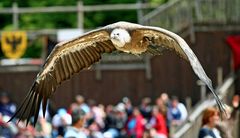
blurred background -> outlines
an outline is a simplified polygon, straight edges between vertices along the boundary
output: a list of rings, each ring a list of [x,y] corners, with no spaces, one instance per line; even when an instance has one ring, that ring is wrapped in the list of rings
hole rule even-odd
[[[240,86],[239,76],[240,60],[240,0],[123,0],[119,1],[113,0],[45,0],[38,1],[34,0],[1,0],[0,5],[0,34],[1,38],[0,61],[0,86],[3,108],[0,109],[5,110],[4,105],[8,105],[7,108],[9,117],[14,113],[15,109],[21,102],[27,93],[37,74],[40,70],[46,58],[57,43],[71,39],[91,30],[119,21],[126,21],[140,24],[165,28],[178,34],[185,39],[200,61],[208,76],[212,79],[213,85],[223,101],[227,104],[233,107],[233,96],[237,97],[235,101],[239,102]],[[52,97],[49,103],[49,110],[50,116],[48,121],[51,122],[54,116],[59,113],[59,109],[64,109],[70,114],[71,105],[76,104],[80,106],[84,103],[90,110],[97,106],[103,112],[105,116],[101,117],[103,122],[108,114],[106,110],[108,106],[112,107],[115,113],[125,114],[125,120],[129,120],[132,113],[127,111],[130,102],[131,107],[131,111],[137,106],[144,118],[149,121],[156,105],[161,109],[161,103],[158,102],[162,94],[166,94],[169,98],[168,104],[164,107],[170,110],[169,106],[175,99],[186,107],[187,116],[177,124],[175,128],[171,129],[171,118],[168,118],[167,111],[161,111],[165,117],[168,131],[167,137],[196,137],[201,124],[201,119],[202,111],[209,106],[213,106],[216,104],[212,98],[210,92],[202,82],[198,80],[191,67],[187,62],[181,59],[173,52],[166,52],[161,56],[152,57],[148,56],[137,57],[125,54],[105,54],[100,62],[93,65],[90,69],[82,71],[69,80],[63,83]],[[122,128],[118,128],[119,137],[129,136],[126,129],[124,136],[120,134],[126,127],[127,123],[123,121]],[[144,116],[145,107],[150,106],[149,112],[150,116]],[[98,125],[102,133],[106,132],[104,127],[99,124]],[[235,130],[239,130],[239,122],[235,121]],[[238,131],[234,131],[234,136],[239,137]],[[18,133],[20,129],[15,128],[14,135]],[[56,129],[58,126],[53,125],[52,130]],[[144,111],[141,110],[140,106],[144,106]],[[2,112],[2,119],[6,113]],[[234,119],[239,121],[239,116]],[[235,108],[239,110],[239,105]],[[90,123],[91,128],[94,123]],[[51,137],[55,137],[51,132]],[[148,123],[144,123],[146,127]]]

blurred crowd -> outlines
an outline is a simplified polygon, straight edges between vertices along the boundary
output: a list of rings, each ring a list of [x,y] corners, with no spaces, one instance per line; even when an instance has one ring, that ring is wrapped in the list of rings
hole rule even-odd
[[[0,136],[7,138],[23,138],[27,137],[29,138],[33,137],[40,138],[74,137],[85,138],[122,138],[126,137],[137,138],[168,138],[175,129],[177,127],[181,126],[187,118],[188,113],[184,104],[180,102],[177,97],[173,96],[170,98],[166,93],[162,93],[155,101],[147,97],[143,98],[139,106],[134,106],[129,98],[125,97],[115,105],[102,105],[93,100],[88,100],[86,101],[84,97],[80,95],[75,95],[75,101],[70,104],[68,108],[60,108],[53,112],[51,110],[51,105],[49,102],[45,118],[42,115],[42,111],[40,110],[38,121],[35,127],[30,124],[26,126],[25,122],[17,120],[6,123],[16,110],[16,106],[10,99],[7,92],[2,92],[0,95]],[[214,109],[210,109],[204,113],[202,128],[199,133],[199,138],[206,138],[203,136],[208,135],[210,136],[219,131],[215,125],[219,117],[218,110]],[[214,128],[209,131],[205,128]],[[213,138],[222,138],[214,135]],[[214,113],[206,113],[210,111]],[[207,123],[211,122],[210,125]]]
[[[15,138],[28,137],[46,138],[67,137],[70,133],[78,132],[81,138],[120,138],[125,137],[140,138],[144,137],[161,138],[168,138],[170,133],[170,127],[175,126],[180,126],[186,119],[188,114],[184,104],[180,103],[177,97],[173,96],[170,100],[166,93],[162,93],[155,101],[147,97],[143,98],[139,106],[134,106],[129,98],[125,97],[115,105],[107,105],[97,104],[97,102],[93,100],[88,100],[86,101],[84,97],[80,95],[75,95],[75,101],[66,108],[58,108],[55,113],[51,112],[49,107],[44,118],[42,115],[42,111],[40,110],[38,121],[35,127],[30,124],[27,127],[24,122],[17,120],[14,122],[7,122],[16,110],[16,106],[10,99],[7,92],[0,92],[0,135],[7,138],[17,137]],[[75,112],[79,113],[74,115]],[[51,107],[51,104],[47,105]]]

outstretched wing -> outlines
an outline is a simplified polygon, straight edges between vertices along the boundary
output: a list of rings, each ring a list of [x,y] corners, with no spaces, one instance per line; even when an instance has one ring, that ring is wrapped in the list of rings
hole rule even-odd
[[[160,49],[166,49],[172,50],[176,52],[179,56],[188,61],[191,65],[194,71],[199,78],[206,84],[213,94],[215,98],[219,108],[221,112],[225,112],[223,105],[223,104],[216,93],[215,92],[212,86],[212,82],[211,81],[206,74],[199,61],[196,56],[188,45],[181,37],[174,33],[164,29],[156,27],[155,27],[144,26],[140,28],[135,30],[137,33],[135,34],[141,33],[144,37],[143,36],[144,41],[148,41],[149,42],[149,46],[148,49],[153,50],[155,50],[151,47],[154,46],[160,47]],[[159,53],[159,52],[156,47],[155,53]],[[161,52],[163,50],[159,51]]]
[[[34,125],[36,124],[39,112],[40,105],[42,101],[43,115],[45,115],[46,107],[48,98],[53,94],[58,86],[64,81],[71,78],[72,75],[79,72],[83,69],[88,67],[101,59],[101,54],[107,52],[111,52],[115,50],[115,48],[109,38],[110,37],[108,31],[103,28],[98,30],[90,32],[78,38],[62,43],[57,44],[56,46],[47,59],[43,67],[42,71],[38,74],[36,79],[27,95],[25,99],[16,112],[9,121],[10,121],[17,116],[20,120],[27,119],[27,125],[31,117],[34,116]]]

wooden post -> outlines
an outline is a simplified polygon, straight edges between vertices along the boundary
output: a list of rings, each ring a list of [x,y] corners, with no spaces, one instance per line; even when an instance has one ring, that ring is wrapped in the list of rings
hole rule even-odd
[[[217,70],[217,83],[219,87],[223,82],[223,68],[222,67],[218,67]]]
[[[195,9],[197,21],[202,21],[203,18],[202,13],[200,10],[201,5],[200,4],[200,0],[195,0]]]
[[[44,62],[45,60],[46,59],[48,55],[47,56],[48,52],[48,37],[49,36],[46,35],[42,36],[42,46],[43,44],[42,49],[42,50],[41,58]]]
[[[101,67],[100,63],[101,65],[100,61],[99,63],[96,63],[95,69],[96,75],[95,73],[96,80],[101,80],[102,78],[102,74],[101,69],[100,65]]]
[[[141,24],[143,23],[143,19],[142,21],[143,16],[142,5],[142,1],[140,0],[138,0],[137,4],[138,6],[137,5],[138,9],[137,7],[137,13],[138,23]]]
[[[200,87],[201,99],[201,101],[202,101],[206,99],[206,84],[204,83],[200,80],[197,81],[197,85],[201,86]]]
[[[77,4],[77,12],[78,16],[77,14],[78,21],[77,19],[78,23],[77,25],[79,25],[77,27],[81,29],[83,29],[84,25],[83,26],[84,22],[84,14],[83,7],[84,9],[83,2],[80,0],[79,0]]]
[[[188,112],[191,111],[192,107],[192,101],[191,97],[186,97],[185,101],[186,103],[186,107]]]
[[[14,30],[18,30],[19,26],[19,19],[18,6],[16,2],[14,2],[12,6],[13,14],[13,22]]]
[[[192,12],[193,8],[192,10],[193,5],[192,7],[192,2],[188,0],[187,3],[188,1],[190,6],[188,11],[189,13],[189,23],[190,21],[189,26],[190,40],[192,43],[195,43],[196,40],[195,37],[194,24]]]
[[[145,64],[144,62],[146,68],[145,69],[146,78],[149,80],[153,79],[152,78],[151,65],[151,57],[148,56],[144,57],[145,62],[144,60]]]

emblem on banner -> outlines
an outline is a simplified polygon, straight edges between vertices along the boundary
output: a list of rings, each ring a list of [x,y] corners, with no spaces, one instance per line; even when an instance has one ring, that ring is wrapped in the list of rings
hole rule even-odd
[[[7,58],[20,58],[25,53],[27,45],[27,36],[26,32],[22,31],[14,31],[10,32],[2,32],[1,37],[1,48],[4,54]]]

